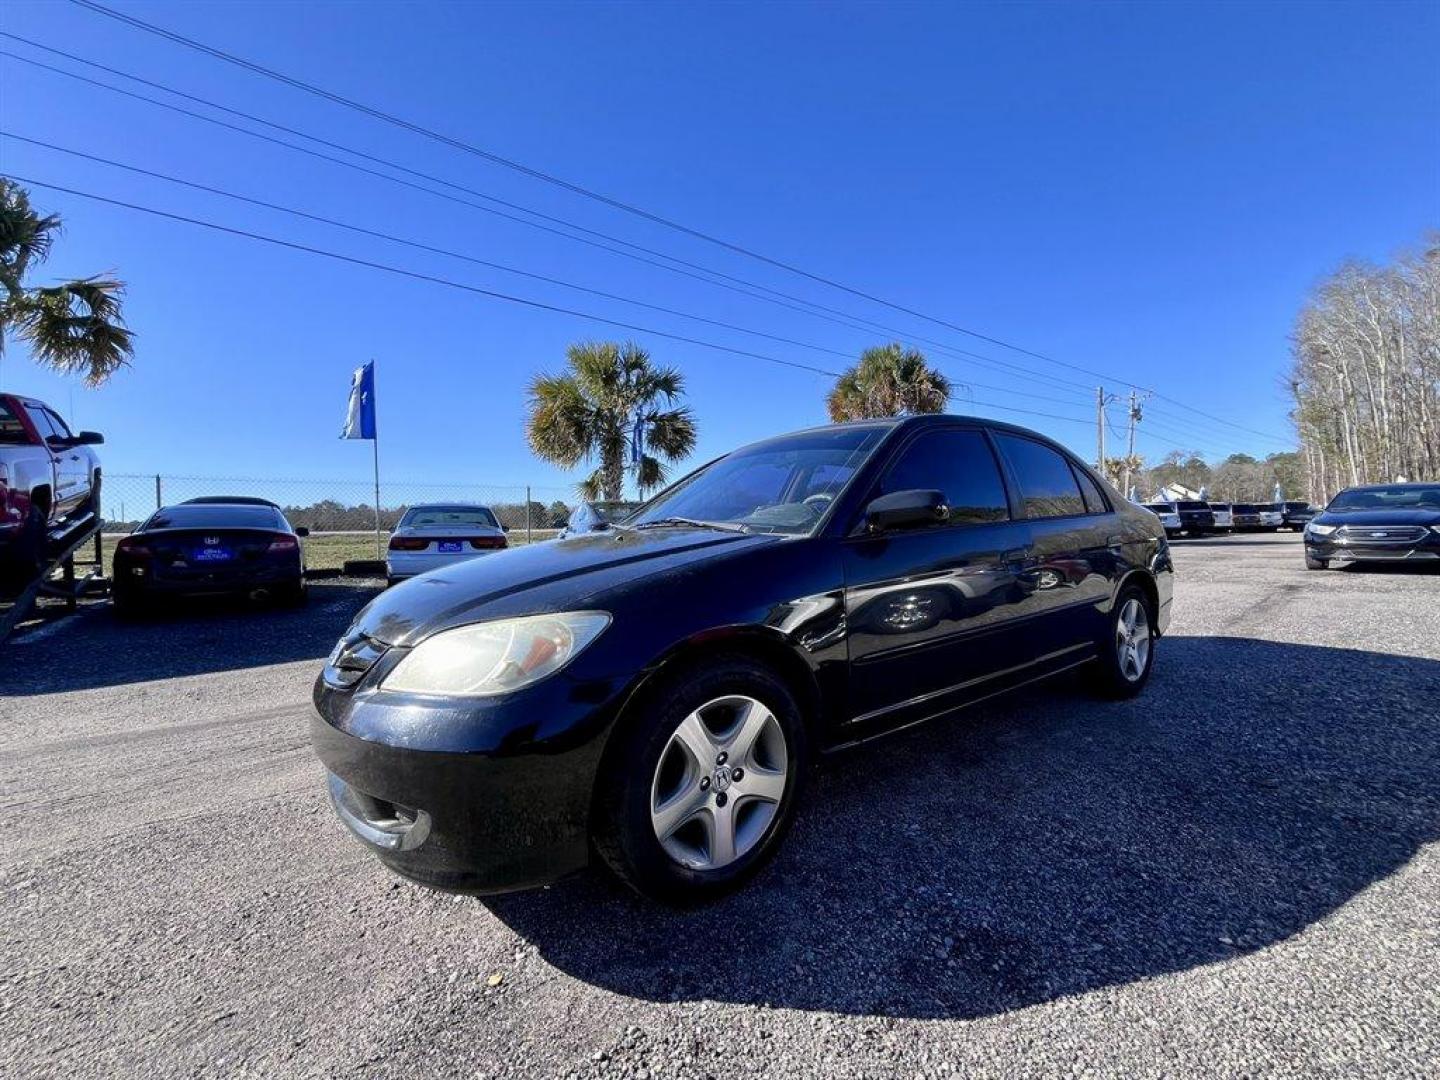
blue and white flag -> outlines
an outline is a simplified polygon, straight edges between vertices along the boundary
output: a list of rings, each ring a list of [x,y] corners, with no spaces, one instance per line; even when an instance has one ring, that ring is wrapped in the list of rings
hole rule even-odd
[[[376,427],[374,362],[370,361],[354,371],[347,409],[347,414],[341,438],[346,439],[376,439]]]

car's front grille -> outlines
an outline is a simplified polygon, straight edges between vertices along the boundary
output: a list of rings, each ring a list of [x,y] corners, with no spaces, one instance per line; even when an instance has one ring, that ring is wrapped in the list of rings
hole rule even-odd
[[[1422,526],[1380,526],[1346,525],[1339,528],[1336,533],[1337,540],[1352,544],[1412,544],[1425,540],[1428,530]]]
[[[328,658],[324,672],[325,681],[336,688],[348,688],[358,682],[386,651],[386,646],[360,633],[353,633],[340,640]]]

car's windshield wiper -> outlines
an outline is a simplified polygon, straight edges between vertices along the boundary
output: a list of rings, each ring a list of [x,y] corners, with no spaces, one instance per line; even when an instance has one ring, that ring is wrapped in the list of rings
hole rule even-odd
[[[715,522],[676,516],[672,516],[641,523],[632,527],[638,529],[643,529],[661,527],[684,526],[707,528],[731,532],[746,533],[750,530],[745,525],[729,522]]]

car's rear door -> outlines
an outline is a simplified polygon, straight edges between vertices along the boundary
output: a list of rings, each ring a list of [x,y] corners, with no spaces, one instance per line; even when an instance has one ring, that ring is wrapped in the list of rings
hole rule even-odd
[[[1015,432],[998,431],[995,439],[1021,503],[1020,511],[1029,526],[1034,594],[1027,613],[1035,616],[1025,638],[1041,660],[1063,665],[1071,652],[1090,649],[1098,639],[1103,623],[1103,610],[1110,602],[1123,558],[1120,522],[1108,499],[1086,469],[1051,445]]]
[[[889,723],[939,711],[964,699],[968,687],[1011,665],[1016,647],[1012,625],[1027,595],[1020,582],[1029,543],[1027,524],[1013,520],[1001,470],[987,433],[977,426],[923,427],[898,448],[861,505],[880,495],[911,489],[940,490],[949,509],[949,519],[911,528],[873,533],[858,519],[842,542],[851,679],[848,715],[850,724]]]

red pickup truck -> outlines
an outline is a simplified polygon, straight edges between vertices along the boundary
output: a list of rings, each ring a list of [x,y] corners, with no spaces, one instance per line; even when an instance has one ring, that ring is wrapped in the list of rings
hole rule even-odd
[[[40,401],[11,394],[0,394],[0,577],[28,581],[40,567],[49,531],[60,524],[100,510],[101,467],[93,446],[104,442],[102,435],[92,431],[73,432],[58,414]]]

